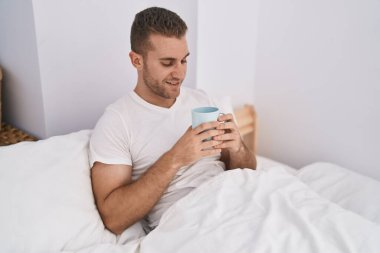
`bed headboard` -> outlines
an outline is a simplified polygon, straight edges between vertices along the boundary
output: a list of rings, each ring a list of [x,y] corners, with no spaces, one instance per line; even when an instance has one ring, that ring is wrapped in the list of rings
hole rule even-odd
[[[234,112],[237,123],[239,130],[244,142],[251,151],[255,154],[256,154],[256,144],[257,140],[256,136],[257,128],[257,121],[256,112],[253,106],[254,105],[245,104],[244,106],[238,107],[234,109]]]

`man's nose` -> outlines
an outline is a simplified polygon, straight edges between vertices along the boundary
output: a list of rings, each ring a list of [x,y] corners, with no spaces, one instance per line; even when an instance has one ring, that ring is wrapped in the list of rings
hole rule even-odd
[[[175,65],[175,67],[172,72],[172,76],[175,78],[182,79],[184,79],[186,74],[187,68],[186,64],[179,63]]]

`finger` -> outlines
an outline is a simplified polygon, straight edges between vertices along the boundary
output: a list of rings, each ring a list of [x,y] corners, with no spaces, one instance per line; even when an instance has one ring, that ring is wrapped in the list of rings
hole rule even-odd
[[[237,127],[235,123],[233,122],[222,122],[224,123],[220,123],[217,127],[218,130],[237,130]]]
[[[213,147],[215,149],[222,149],[231,148],[235,146],[236,145],[236,141],[225,141]]]
[[[218,121],[233,121],[233,115],[230,113],[226,114],[222,114],[218,117]]]
[[[203,157],[210,156],[214,155],[219,154],[221,153],[221,149],[210,149],[201,151],[202,153],[202,155]]]
[[[206,141],[201,144],[201,150],[203,150],[208,149],[221,144],[223,143],[222,141],[210,140],[208,141]]]
[[[225,133],[225,131],[223,130],[217,130],[214,129],[210,130],[203,132],[198,135],[199,140],[202,141],[206,139],[211,138],[215,136],[221,135]]]
[[[198,134],[207,130],[214,129],[218,126],[219,122],[217,121],[211,121],[213,122],[208,122],[200,124],[200,125],[193,129],[196,135],[197,134]]]
[[[228,133],[226,134],[215,136],[214,135],[213,140],[224,141],[237,140],[241,137],[235,133]]]

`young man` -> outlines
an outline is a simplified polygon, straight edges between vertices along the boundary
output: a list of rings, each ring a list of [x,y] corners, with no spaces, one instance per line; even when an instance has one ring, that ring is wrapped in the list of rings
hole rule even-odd
[[[134,91],[109,106],[95,127],[90,143],[90,156],[92,167],[91,173],[93,189],[97,206],[106,227],[115,234],[119,234],[136,222],[145,218],[151,228],[156,227],[164,211],[176,201],[184,196],[203,182],[227,169],[240,168],[256,168],[256,159],[243,143],[235,123],[231,114],[221,115],[216,122],[204,123],[194,129],[191,128],[191,108],[213,105],[205,92],[186,88],[181,86],[186,75],[188,50],[185,34],[188,27],[178,15],[166,9],[154,7],[143,10],[136,15],[131,31],[131,46],[130,59],[138,74],[138,79]],[[210,137],[210,141],[203,141]],[[221,125],[219,121],[226,122]]]

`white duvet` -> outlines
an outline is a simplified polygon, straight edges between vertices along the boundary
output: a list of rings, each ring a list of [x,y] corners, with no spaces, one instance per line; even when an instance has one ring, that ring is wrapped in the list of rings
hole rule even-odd
[[[295,176],[278,167],[273,167],[265,170],[255,171],[245,169],[228,171],[212,179],[179,201],[164,214],[158,227],[145,237],[123,245],[105,245],[88,248],[80,252],[139,252],[143,253],[156,252],[174,253],[187,252],[258,252],[284,253],[307,252],[322,252],[326,253],[341,252],[347,253],[351,252],[376,253],[380,252],[380,228],[376,223],[372,222],[321,197]]]
[[[33,143],[23,143],[0,148],[0,252],[77,252],[81,253],[126,252],[144,253],[217,252],[321,252],[325,253],[338,252],[380,252],[380,182],[334,165],[321,163],[307,166],[298,172],[282,166],[264,165],[265,169],[227,171],[213,178],[173,205],[163,216],[159,226],[148,235],[144,235],[140,222],[127,230],[118,238],[105,229],[95,205],[91,188],[90,173],[88,162],[88,141],[91,131],[82,131],[64,136],[59,136]]]

